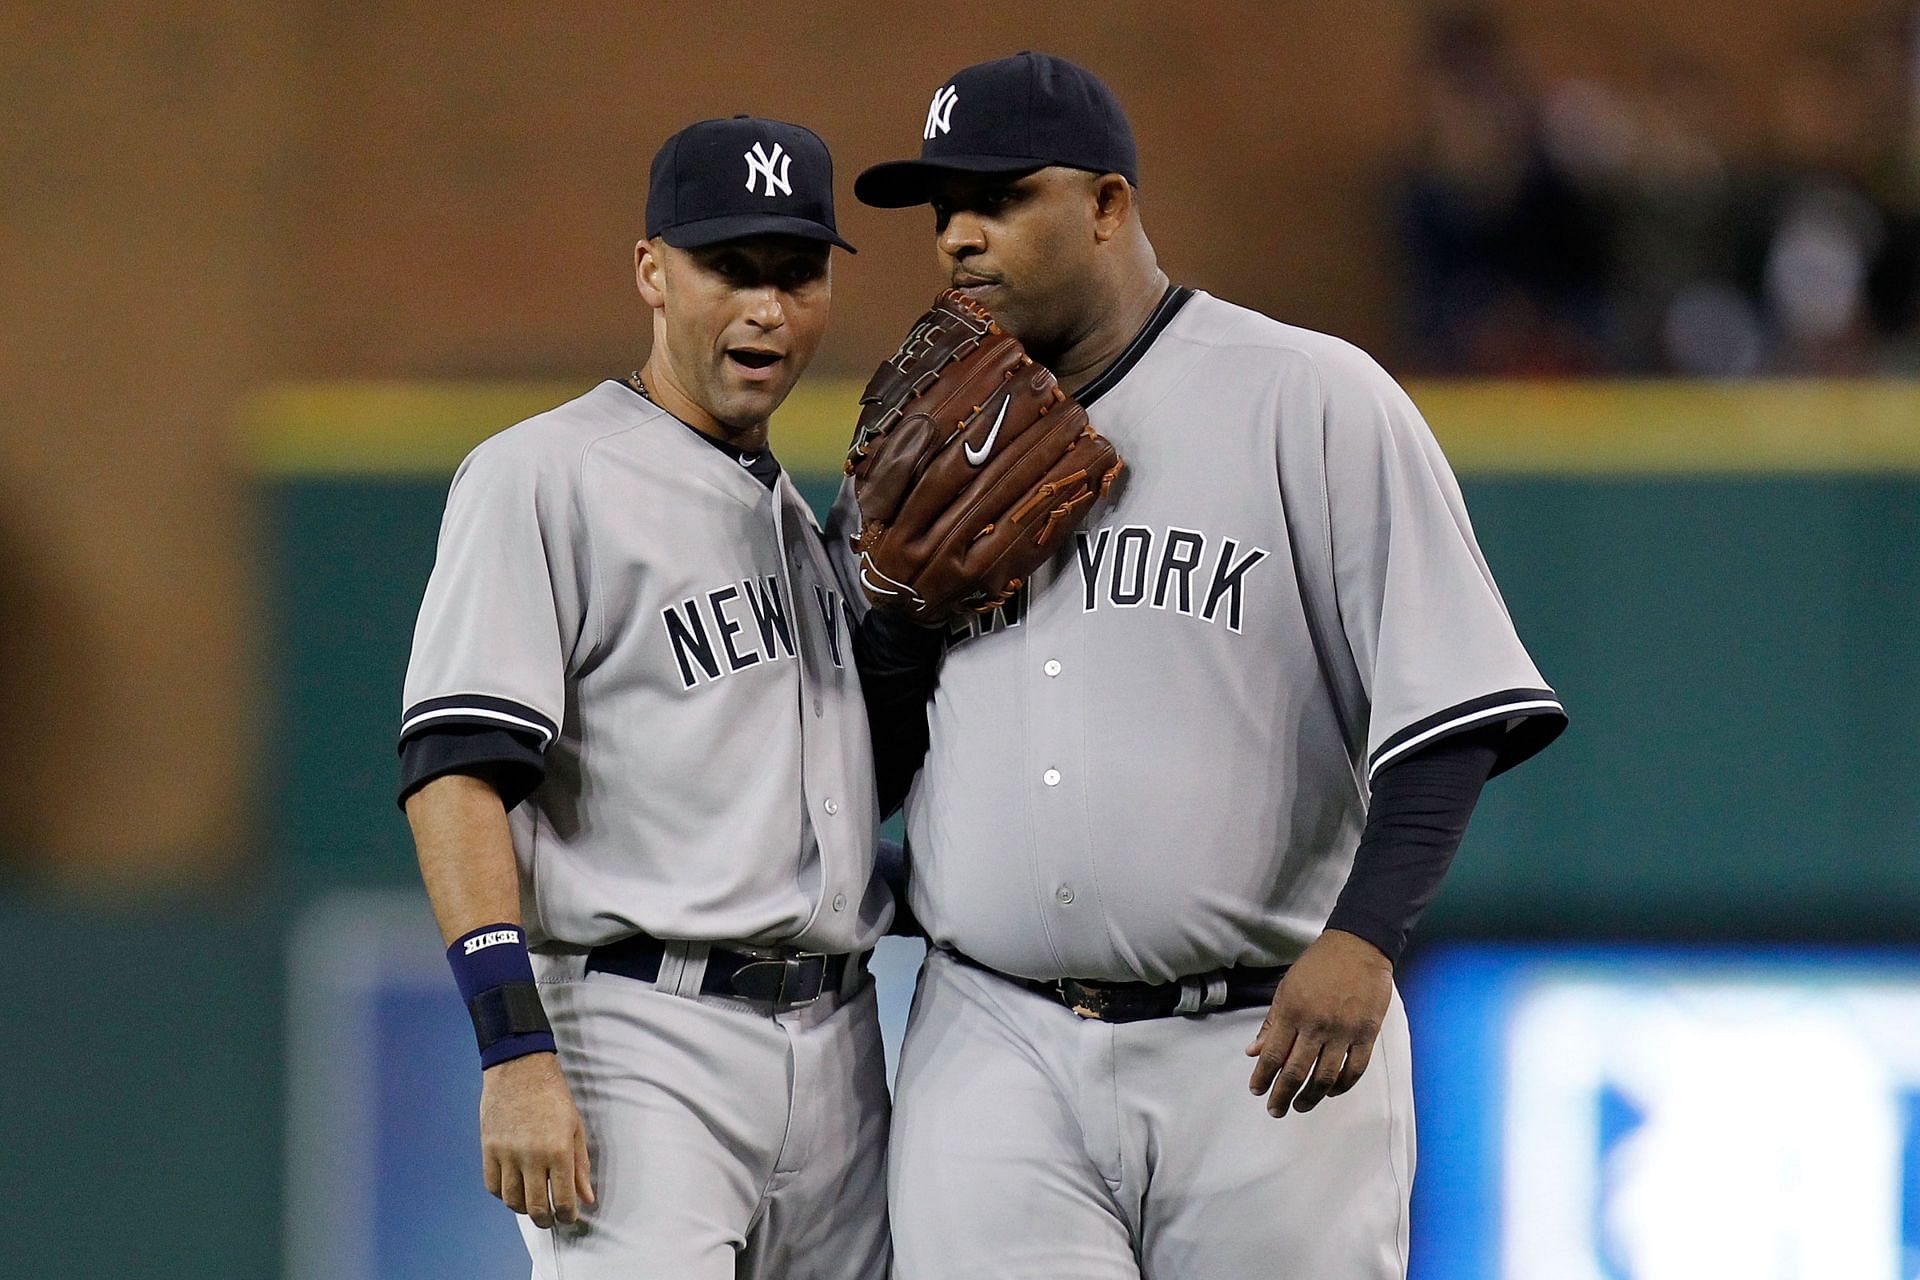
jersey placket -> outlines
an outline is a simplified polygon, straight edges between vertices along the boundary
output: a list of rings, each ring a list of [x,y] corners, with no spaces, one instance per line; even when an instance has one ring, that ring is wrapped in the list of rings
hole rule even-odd
[[[858,909],[858,899],[839,857],[848,841],[833,838],[852,797],[837,795],[819,779],[823,760],[838,759],[832,726],[827,723],[829,691],[821,686],[832,669],[829,643],[813,592],[820,576],[806,544],[813,532],[798,512],[789,512],[783,485],[770,494],[776,543],[779,547],[781,577],[800,660],[798,666],[800,760],[803,829],[813,834],[819,883],[807,884],[804,846],[795,876],[803,891],[818,894],[809,931],[818,920]],[[802,578],[803,567],[814,567]]]
[[[1106,920],[1099,899],[1094,860],[1090,758],[1085,737],[1088,676],[1079,611],[1070,607],[1071,583],[1057,582],[1049,593],[1034,591],[1023,631],[1021,684],[1028,688],[1028,785],[1033,829],[1037,903],[1062,962],[1071,970],[1086,967],[1075,958],[1104,955],[1110,950]],[[1036,617],[1032,606],[1044,599],[1050,607]]]

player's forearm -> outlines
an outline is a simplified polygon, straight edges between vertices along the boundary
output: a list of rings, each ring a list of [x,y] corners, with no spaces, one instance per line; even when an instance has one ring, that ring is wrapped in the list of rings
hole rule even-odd
[[[1367,822],[1347,883],[1326,926],[1364,938],[1397,964],[1409,934],[1436,893],[1458,849],[1481,790],[1495,764],[1504,727],[1492,726],[1447,737],[1390,765],[1376,779]]]
[[[521,911],[517,871],[506,814],[500,796],[485,781],[462,774],[450,774],[426,784],[407,798],[406,811],[413,833],[422,875],[445,945],[487,923],[520,923]]]
[[[928,748],[927,702],[937,682],[940,657],[944,650],[944,633],[875,610],[868,613],[854,633],[853,650],[867,710],[876,775],[876,788],[883,814],[891,813],[904,799]]]

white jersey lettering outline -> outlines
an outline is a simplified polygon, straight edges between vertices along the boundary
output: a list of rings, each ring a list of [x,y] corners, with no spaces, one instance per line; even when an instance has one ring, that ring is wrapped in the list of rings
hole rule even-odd
[[[1113,608],[1135,608],[1144,603],[1211,623],[1217,621],[1224,609],[1228,631],[1240,635],[1244,613],[1243,584],[1249,572],[1271,554],[1264,548],[1242,545],[1238,540],[1181,527],[1153,528],[1141,524],[1078,531],[1075,536],[1076,559],[1081,575],[1083,612],[1094,612],[1103,604]],[[1208,541],[1219,542],[1204,596],[1195,591],[1195,582],[1209,554]]]
[[[787,608],[778,580],[770,575],[760,580],[746,579],[699,593],[661,610],[661,618],[683,688],[688,690],[760,664],[797,658]],[[829,637],[835,666],[843,666],[837,634]],[[745,599],[752,625],[736,614],[739,600]]]

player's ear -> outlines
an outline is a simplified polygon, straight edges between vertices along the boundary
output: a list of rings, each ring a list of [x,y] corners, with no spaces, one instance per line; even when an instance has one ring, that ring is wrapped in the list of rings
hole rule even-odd
[[[1134,197],[1133,188],[1125,177],[1116,173],[1098,175],[1093,182],[1092,194],[1095,238],[1100,242],[1112,240],[1133,217]]]
[[[655,241],[644,239],[637,242],[635,249],[635,267],[637,288],[644,302],[651,308],[658,309],[665,305],[664,286],[665,268],[664,257]]]

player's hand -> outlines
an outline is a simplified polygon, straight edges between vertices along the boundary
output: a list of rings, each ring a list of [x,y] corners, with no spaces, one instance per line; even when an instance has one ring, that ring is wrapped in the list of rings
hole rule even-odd
[[[1365,1070],[1392,997],[1393,967],[1385,955],[1370,942],[1339,930],[1326,930],[1284,974],[1258,1035],[1245,1053],[1259,1058],[1249,1083],[1255,1097],[1271,1092],[1266,1109],[1277,1118],[1289,1110],[1309,1111],[1325,1097],[1341,1095],[1358,1081]]]
[[[584,1127],[555,1053],[535,1053],[508,1061],[484,1070],[480,1117],[484,1175],[487,1189],[517,1213],[526,1213],[540,1229],[579,1221],[581,1208],[595,1203]]]

